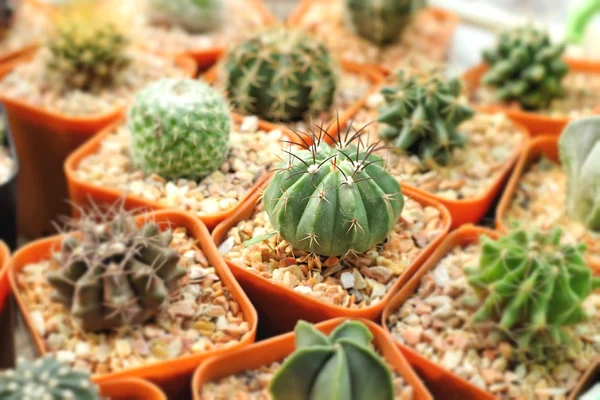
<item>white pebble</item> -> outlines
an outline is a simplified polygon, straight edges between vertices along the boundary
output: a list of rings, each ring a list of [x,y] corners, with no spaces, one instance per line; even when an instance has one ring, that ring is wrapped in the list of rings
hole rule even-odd
[[[131,353],[131,346],[129,342],[130,341],[120,339],[115,342],[115,347],[116,353],[123,357],[129,356]]]
[[[80,357],[86,357],[90,352],[90,347],[89,343],[85,342],[78,342],[75,347],[75,354]]]
[[[221,254],[227,254],[231,251],[235,244],[235,241],[233,237],[229,237],[219,245],[218,249]]]
[[[259,120],[257,116],[247,116],[245,117],[244,117],[242,122],[240,126],[240,132],[247,133],[255,133],[258,129],[259,124]]]
[[[353,274],[349,272],[343,272],[341,275],[340,279],[342,283],[342,286],[346,289],[352,288],[354,287],[355,279]]]
[[[192,280],[200,279],[206,276],[207,272],[202,268],[197,266],[195,266],[190,269],[189,276],[189,278]]]
[[[76,359],[76,354],[71,351],[66,350],[63,350],[56,352],[56,359],[63,362],[70,363],[74,362]]]
[[[447,268],[443,265],[441,265],[433,271],[433,275],[435,280],[436,285],[442,288],[444,288],[449,281],[449,276]]]
[[[307,286],[297,286],[293,289],[296,291],[302,294],[309,294],[312,292],[312,288]]]
[[[447,369],[452,370],[458,366],[462,360],[464,354],[462,350],[450,350],[444,354],[444,356],[441,362],[442,366]]]
[[[39,311],[34,311],[30,313],[30,317],[35,328],[38,333],[42,336],[44,336],[46,331],[44,319],[42,313]]]

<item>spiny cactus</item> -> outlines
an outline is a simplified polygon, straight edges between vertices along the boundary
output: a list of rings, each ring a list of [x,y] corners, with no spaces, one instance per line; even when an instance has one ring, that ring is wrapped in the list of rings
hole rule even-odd
[[[460,101],[461,83],[457,78],[447,81],[433,73],[421,76],[408,76],[402,70],[398,74],[396,86],[383,88],[381,92],[385,99],[386,103],[379,112],[378,121],[386,125],[380,132],[379,136],[394,146],[410,153],[418,155],[421,161],[430,168],[438,164],[444,165],[450,163],[452,148],[461,147],[466,143],[466,138],[457,132],[456,127],[474,115],[474,111]]]
[[[63,239],[60,250],[54,254],[53,259],[56,269],[48,274],[47,279],[55,290],[54,299],[70,308],[72,316],[80,320],[82,329],[89,331],[97,331],[141,324],[159,314],[169,297],[178,287],[179,281],[185,274],[184,268],[178,264],[180,257],[177,251],[168,248],[173,236],[170,230],[161,232],[157,224],[150,222],[138,229],[134,217],[124,212],[120,212],[115,215],[98,222],[88,217],[72,222],[72,227],[81,232],[81,236],[69,234]]]
[[[485,297],[485,301],[474,316],[474,322],[492,321],[497,322],[500,330],[506,332],[523,348],[537,353],[539,349],[569,343],[569,338],[564,327],[581,323],[588,318],[582,304],[592,290],[600,287],[600,278],[594,278],[585,263],[583,256],[586,249],[584,244],[573,245],[561,244],[561,231],[556,229],[549,233],[536,232],[528,232],[522,228],[518,227],[496,241],[486,236],[479,239],[482,251],[478,269],[467,270],[468,281],[476,291]]]
[[[534,110],[548,108],[553,100],[563,95],[564,91],[561,83],[568,71],[568,66],[561,58],[565,48],[564,43],[552,44],[548,33],[537,29],[531,26],[525,26],[501,33],[496,48],[488,50],[483,53],[483,60],[490,66],[490,70],[483,76],[482,82],[486,85],[496,87],[495,96],[496,101],[508,102],[517,101],[525,110]]]
[[[337,67],[324,45],[316,39],[299,30],[290,30],[278,27],[264,31],[233,47],[229,52],[223,64],[220,77],[227,91],[230,100],[237,109],[246,114],[255,114],[271,121],[294,121],[329,110],[333,103],[337,84]]]
[[[128,115],[131,143],[131,153],[134,163],[147,173],[155,173],[167,179],[189,178],[198,179],[205,177],[220,167],[227,157],[229,139],[232,123],[228,106],[225,99],[211,87],[199,80],[170,78],[158,81],[149,85],[137,94]]]
[[[359,35],[379,45],[385,44],[396,40],[404,29],[410,22],[415,13],[425,6],[425,0],[345,0],[348,22],[351,28]]]
[[[150,0],[149,3],[151,16],[154,21],[158,23],[166,23],[180,26],[192,33],[197,33],[211,31],[220,27],[223,23],[225,15],[225,5],[223,0]]]
[[[375,154],[380,148],[378,144],[364,145],[358,131],[353,137],[338,141],[335,148],[323,143],[313,131],[313,144],[309,146],[305,141],[301,151],[285,151],[289,156],[288,162],[282,164],[264,192],[264,205],[272,225],[294,248],[325,256],[339,256],[351,253],[361,253],[383,241],[397,222],[404,204],[404,200],[399,183],[385,170],[383,158]]]
[[[567,176],[567,208],[569,216],[574,220],[579,221],[588,229],[600,233],[600,117],[588,117],[573,121],[564,130],[559,141],[559,150],[561,163]]]
[[[16,0],[0,0],[0,40],[7,34],[13,23],[16,9]]]
[[[83,2],[74,5],[65,6],[56,20],[56,34],[48,40],[47,47],[51,53],[46,66],[52,74],[58,75],[55,79],[66,87],[90,91],[97,90],[112,83],[113,79],[131,62],[126,52],[129,41],[122,27],[102,13],[106,12],[98,5]]]
[[[19,360],[16,370],[0,371],[0,399],[11,400],[62,400],[66,399],[89,400],[101,400],[98,388],[91,382],[89,373],[73,369],[65,363],[59,361],[50,355],[33,361]]]
[[[328,337],[306,321],[299,321],[294,329],[296,350],[284,363],[270,382],[269,388],[274,400],[365,400],[375,399],[382,400],[394,399],[394,388],[391,370],[383,359],[371,347],[373,336],[365,325],[357,321],[344,321]]]

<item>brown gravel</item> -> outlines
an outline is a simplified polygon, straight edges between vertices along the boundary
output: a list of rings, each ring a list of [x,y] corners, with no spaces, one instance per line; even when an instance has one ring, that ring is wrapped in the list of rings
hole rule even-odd
[[[34,326],[49,352],[54,353],[59,359],[95,374],[110,373],[192,354],[230,346],[238,343],[248,335],[250,330],[238,303],[234,300],[229,289],[224,286],[214,268],[208,262],[202,251],[195,244],[195,239],[188,236],[184,228],[176,228],[170,247],[182,254],[181,264],[188,272],[177,295],[170,298],[165,311],[155,322],[106,333],[85,333],[78,329],[76,322],[65,307],[51,300],[52,289],[45,277],[47,272],[57,267],[48,260],[26,265],[18,274],[16,278],[21,298],[25,303]]]
[[[13,172],[14,164],[14,160],[8,148],[3,146],[3,143],[0,143],[0,186],[4,183],[9,179]],[[5,127],[4,128],[5,121],[1,113],[0,116],[0,137],[3,136],[2,132],[4,131]]]
[[[526,226],[535,226],[549,231],[558,226],[563,229],[565,240],[573,243],[584,242],[588,248],[586,255],[586,261],[600,265],[600,234],[589,231],[581,224],[569,219],[566,208],[566,175],[559,164],[542,157],[541,159],[531,165],[521,178],[509,207],[502,222],[507,226],[511,225],[512,221],[519,221]]]
[[[600,354],[600,295],[591,295],[584,304],[591,318],[589,322],[571,328],[574,338],[573,346],[561,352],[561,357],[556,359],[534,360],[523,355],[507,341],[503,341],[489,329],[474,328],[469,321],[482,302],[470,286],[464,273],[464,268],[477,266],[481,251],[478,245],[454,248],[437,266],[423,277],[416,293],[407,300],[401,308],[394,312],[386,323],[397,341],[410,347],[426,358],[502,399],[540,399],[565,400],[569,392],[594,358]]]
[[[0,58],[1,58],[11,53],[33,45],[39,44],[40,40],[43,40],[46,36],[50,26],[49,21],[45,14],[41,12],[35,7],[22,0],[21,4],[17,12],[13,25],[5,37],[0,40]]]

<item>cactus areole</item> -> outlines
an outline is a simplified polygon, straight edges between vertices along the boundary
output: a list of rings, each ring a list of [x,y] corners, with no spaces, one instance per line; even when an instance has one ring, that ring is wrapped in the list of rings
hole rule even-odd
[[[384,240],[397,222],[402,210],[404,202],[399,183],[384,168],[384,160],[374,153],[379,150],[378,144],[364,145],[357,133],[350,141],[340,141],[334,148],[316,139],[311,146],[307,145],[300,151],[286,151],[288,160],[282,164],[266,189],[263,201],[272,225],[294,248],[325,256],[341,256],[351,253],[362,253]]]

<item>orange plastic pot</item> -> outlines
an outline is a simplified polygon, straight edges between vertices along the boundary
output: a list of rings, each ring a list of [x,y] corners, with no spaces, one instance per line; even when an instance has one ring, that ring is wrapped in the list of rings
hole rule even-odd
[[[571,120],[571,118],[565,117],[554,117],[535,112],[522,110],[518,105],[511,106],[496,103],[492,104],[488,104],[477,107],[482,110],[495,111],[499,111],[504,113],[514,120],[524,125],[530,132],[532,136],[545,135],[560,135],[564,128]],[[489,68],[487,64],[479,64],[467,71],[462,78],[468,93],[473,94],[480,87],[482,78]],[[600,75],[600,63],[584,60],[566,59],[566,61],[572,71],[576,72],[596,74]],[[594,113],[600,113],[600,104],[594,109]]]
[[[231,354],[215,357],[205,361],[195,371],[192,383],[193,400],[198,400],[202,398],[200,394],[204,384],[232,375],[249,370],[253,370],[272,363],[282,360],[295,351],[294,332],[290,333],[259,342]],[[373,335],[375,347],[380,350],[390,367],[404,378],[405,382],[413,387],[415,400],[429,400],[433,398],[390,338],[381,327],[368,320],[359,320],[368,327]],[[328,334],[336,327],[347,319],[337,318],[315,325],[321,332]]]
[[[0,370],[14,367],[15,358],[14,343],[14,330],[13,328],[14,314],[12,310],[12,305],[10,287],[8,276],[8,267],[10,259],[10,251],[5,243],[0,241]]]
[[[291,331],[299,319],[315,323],[337,317],[363,318],[375,321],[379,318],[385,305],[396,291],[417,271],[422,264],[445,237],[450,228],[451,220],[449,212],[437,201],[424,197],[410,188],[403,187],[403,194],[424,205],[434,207],[439,210],[443,223],[443,231],[406,269],[378,304],[359,309],[353,309],[325,303],[310,296],[301,294],[284,286],[262,277],[239,264],[226,260],[234,275],[259,311],[261,330],[276,334]],[[219,245],[225,240],[228,232],[241,221],[249,219],[253,214],[256,202],[260,199],[261,192],[256,192],[244,202],[238,210],[229,218],[215,228],[212,235],[215,243]]]
[[[58,216],[69,212],[69,206],[66,201],[68,195],[63,166],[64,161],[71,152],[103,128],[121,118],[124,111],[124,107],[116,107],[112,110],[101,114],[88,116],[71,116],[47,110],[18,99],[0,95],[0,101],[5,105],[7,121],[11,129],[20,164],[20,172],[18,180],[18,226],[20,234],[30,239],[44,236],[54,230],[52,223]],[[16,66],[31,59],[36,52],[31,53],[0,66],[0,79],[6,75]],[[177,64],[190,77],[194,76],[196,68],[195,62],[188,57],[180,56],[175,59]]]
[[[120,379],[99,383],[99,387],[101,395],[112,400],[167,400],[167,398],[160,388],[151,383],[141,379],[133,378],[128,378],[124,379]]]
[[[235,279],[214,244],[206,227],[197,219],[184,212],[164,210],[152,213],[154,220],[164,228],[168,226],[175,227],[185,227],[189,235],[196,239],[196,243],[203,252],[209,262],[215,269],[224,285],[230,289],[233,298],[237,301],[250,328],[250,334],[237,344],[229,347],[181,357],[161,362],[137,367],[111,373],[92,376],[97,383],[104,383],[116,379],[135,377],[147,379],[160,385],[172,398],[181,398],[186,395],[189,390],[189,379],[193,371],[201,361],[212,356],[231,353],[254,342],[257,324],[257,316],[256,311]],[[43,339],[36,330],[25,300],[21,296],[21,291],[17,282],[17,275],[26,265],[50,258],[52,251],[59,248],[63,235],[58,235],[39,240],[25,246],[15,253],[9,266],[9,277],[11,286],[22,315],[30,332],[38,352],[43,355],[48,352]],[[143,224],[145,215],[137,216],[137,224]]]
[[[594,361],[591,367],[587,370],[585,374],[581,379],[568,398],[568,400],[578,400],[583,396],[585,392],[589,390],[596,384],[600,381],[600,357],[597,357]]]

